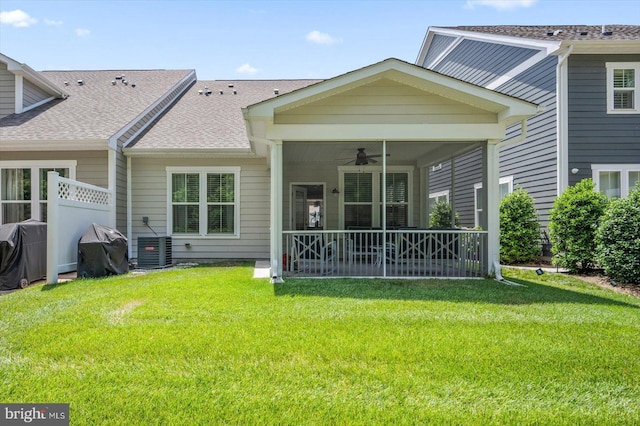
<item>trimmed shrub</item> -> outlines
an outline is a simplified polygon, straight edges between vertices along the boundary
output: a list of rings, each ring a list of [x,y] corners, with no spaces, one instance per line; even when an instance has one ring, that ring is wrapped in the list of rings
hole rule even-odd
[[[596,258],[599,264],[610,278],[623,282],[632,283],[640,283],[640,181],[630,192],[629,197],[612,201],[606,210],[596,233],[597,254]]]
[[[532,261],[540,254],[540,234],[538,218],[533,197],[525,190],[519,187],[517,189],[502,199],[500,205],[500,249],[501,261],[505,263],[520,263]]]
[[[608,204],[608,198],[594,189],[595,185],[591,179],[584,179],[575,185],[569,187],[555,200],[554,205],[550,212],[549,234],[552,245],[553,264],[565,268],[572,272],[594,268],[596,251],[595,234],[600,220]]]
[[[430,227],[437,228],[451,228],[451,215],[452,207],[448,202],[444,201],[440,201],[435,204],[430,216]],[[458,212],[455,212],[455,226],[459,227],[460,224]]]

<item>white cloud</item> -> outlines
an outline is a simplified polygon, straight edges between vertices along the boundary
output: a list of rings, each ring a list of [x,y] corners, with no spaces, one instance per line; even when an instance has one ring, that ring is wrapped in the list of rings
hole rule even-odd
[[[327,33],[323,33],[315,29],[306,35],[306,40],[313,43],[325,45],[329,45],[337,43],[342,41],[341,39],[333,37]]]
[[[492,7],[499,10],[509,10],[519,8],[528,8],[534,4],[539,0],[467,0],[465,7],[469,9],[473,9],[477,6],[483,6]]]
[[[86,37],[90,35],[91,33],[92,32],[88,29],[79,28],[75,30],[75,34],[79,37]]]
[[[27,13],[18,9],[13,11],[4,11],[0,12],[0,23],[3,24],[11,25],[17,28],[26,27],[37,23],[37,20],[28,15]]]
[[[256,74],[259,70],[256,68],[251,66],[251,65],[247,63],[242,65],[236,69],[236,72],[240,74],[252,75]]]
[[[58,26],[63,25],[63,21],[59,20],[53,20],[45,18],[43,22],[47,25],[54,26]]]

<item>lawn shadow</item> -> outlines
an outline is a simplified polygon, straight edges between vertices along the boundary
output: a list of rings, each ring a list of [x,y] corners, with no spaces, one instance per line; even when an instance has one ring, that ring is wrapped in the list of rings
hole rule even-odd
[[[559,288],[523,280],[513,280],[526,285],[521,287],[503,284],[493,280],[443,280],[435,279],[411,280],[342,278],[344,279],[289,279],[284,283],[274,285],[274,292],[277,297],[313,296],[343,298],[389,300],[441,301],[458,302],[476,302],[507,305],[521,305],[551,303],[567,303],[609,305],[630,307],[638,309],[640,306],[633,304],[581,292],[571,288]]]

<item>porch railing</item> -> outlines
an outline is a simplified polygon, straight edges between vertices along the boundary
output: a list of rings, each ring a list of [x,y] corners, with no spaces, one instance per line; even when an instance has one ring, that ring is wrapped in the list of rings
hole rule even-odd
[[[284,231],[284,243],[283,268],[285,276],[318,277],[322,276],[345,277],[371,276],[380,277],[482,277],[486,275],[487,232],[472,230],[432,230],[406,229],[402,230],[355,230],[333,231]]]

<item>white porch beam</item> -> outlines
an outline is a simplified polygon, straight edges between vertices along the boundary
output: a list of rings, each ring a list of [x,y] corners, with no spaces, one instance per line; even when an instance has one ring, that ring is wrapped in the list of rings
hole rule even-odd
[[[283,146],[282,141],[274,141],[270,147],[271,168],[270,171],[271,184],[270,229],[270,259],[272,283],[279,283],[283,282],[282,276],[283,272],[282,258],[283,248],[282,242],[283,238],[282,231],[282,220],[283,214],[282,210],[283,190],[283,178],[282,174],[283,158]]]
[[[499,123],[481,124],[457,124],[333,124],[329,125],[323,124],[276,124],[269,126],[266,130],[266,138],[274,140],[314,141],[343,141],[348,140],[352,141],[391,140],[414,141],[458,141],[499,140],[505,137],[505,126]]]

